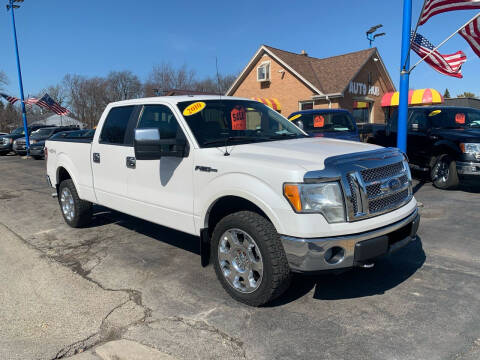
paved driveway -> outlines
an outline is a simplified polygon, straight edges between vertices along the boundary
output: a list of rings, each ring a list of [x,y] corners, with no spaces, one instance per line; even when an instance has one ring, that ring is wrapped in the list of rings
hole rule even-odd
[[[87,229],[72,229],[64,224],[56,200],[52,198],[44,180],[44,162],[9,156],[0,158],[0,222],[16,234],[43,259],[73,271],[76,279],[87,282],[71,288],[65,283],[59,283],[65,293],[58,292],[61,301],[71,291],[75,293],[91,318],[90,327],[81,321],[81,331],[68,337],[71,342],[45,355],[34,338],[25,337],[21,342],[32,358],[52,358],[62,350],[65,356],[110,340],[121,339],[136,341],[178,358],[191,359],[235,358],[265,359],[479,359],[480,353],[480,190],[474,188],[455,191],[439,191],[429,184],[415,183],[416,198],[423,203],[419,240],[390,257],[379,261],[372,270],[359,269],[339,275],[325,275],[313,277],[297,276],[288,292],[273,304],[263,308],[251,308],[235,302],[222,290],[211,267],[205,269],[200,266],[198,240],[193,237],[102,208],[97,208],[94,223]],[[8,285],[1,289],[0,325],[8,317],[6,308],[19,301],[20,294]],[[21,336],[22,331],[10,332],[4,329],[0,343],[0,358],[11,358],[13,336]],[[54,320],[59,329],[72,329],[72,317],[65,316],[64,321]],[[10,272],[13,264],[0,263],[0,272]],[[94,293],[88,284],[97,288],[99,294],[93,302],[89,297]],[[109,319],[107,314],[122,305],[122,311]],[[3,237],[0,241],[0,251],[6,247]],[[19,319],[26,327],[29,319]]]

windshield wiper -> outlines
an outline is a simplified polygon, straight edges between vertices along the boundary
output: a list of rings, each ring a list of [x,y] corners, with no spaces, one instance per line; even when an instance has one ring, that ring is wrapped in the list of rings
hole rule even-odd
[[[227,147],[230,142],[241,141],[251,141],[255,142],[258,141],[267,140],[270,138],[266,137],[262,137],[242,136],[229,136],[229,137],[214,139],[204,142],[203,141],[203,145],[221,144]]]
[[[300,134],[288,133],[284,133],[282,134],[278,134],[269,136],[268,138],[271,139],[280,139],[291,138],[308,137],[308,135]]]

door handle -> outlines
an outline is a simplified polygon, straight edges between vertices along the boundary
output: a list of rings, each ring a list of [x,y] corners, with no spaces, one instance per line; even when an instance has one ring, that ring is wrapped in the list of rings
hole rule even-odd
[[[92,159],[93,157],[93,162],[98,163],[100,163],[100,153],[93,153]]]
[[[438,136],[434,135],[430,135],[429,138],[433,140],[437,140],[438,138]]]
[[[136,158],[134,157],[126,157],[126,167],[129,168],[133,168],[133,170],[136,166]]]

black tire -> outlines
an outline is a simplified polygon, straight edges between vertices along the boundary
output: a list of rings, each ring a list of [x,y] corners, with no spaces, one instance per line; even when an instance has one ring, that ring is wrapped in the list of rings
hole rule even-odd
[[[441,154],[435,158],[430,174],[431,180],[434,186],[440,189],[452,189],[458,186],[459,182],[458,174],[456,167],[456,163],[450,155],[446,154]]]
[[[40,160],[44,158],[42,156],[34,155],[32,157],[36,160]]]
[[[261,306],[271,301],[281,295],[289,287],[291,278],[290,268],[281,241],[277,232],[272,223],[259,214],[249,211],[241,211],[229,215],[220,220],[214,229],[211,242],[211,256],[217,277],[225,290],[231,297],[238,301],[251,306]],[[263,265],[263,272],[260,284],[253,292],[247,293],[242,292],[234,288],[227,280],[220,265],[219,254],[219,250],[220,238],[229,230],[233,229],[242,231],[248,234],[259,248]]]
[[[77,192],[74,183],[70,178],[66,180],[62,181],[59,187],[58,200],[60,205],[60,209],[64,218],[66,223],[70,226],[76,228],[84,227],[90,223],[92,218],[92,203],[80,199]],[[64,210],[63,203],[64,199],[70,199],[67,194],[71,194],[71,201],[69,201],[70,208],[72,212]]]

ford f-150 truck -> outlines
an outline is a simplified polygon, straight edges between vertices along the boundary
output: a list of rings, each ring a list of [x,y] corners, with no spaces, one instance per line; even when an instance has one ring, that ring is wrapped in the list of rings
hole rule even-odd
[[[92,204],[97,204],[184,232],[199,236],[202,266],[212,262],[217,276],[225,290],[235,299],[253,306],[265,304],[281,294],[288,287],[292,272],[311,272],[373,266],[374,259],[390,253],[416,239],[419,220],[416,201],[413,196],[410,170],[405,155],[397,149],[343,140],[311,137],[278,113],[259,102],[247,99],[218,96],[183,96],[137,99],[109,104],[101,117],[93,138],[52,139],[46,141],[47,179],[55,191],[65,221],[72,227],[80,227],[89,223],[92,213]]]

